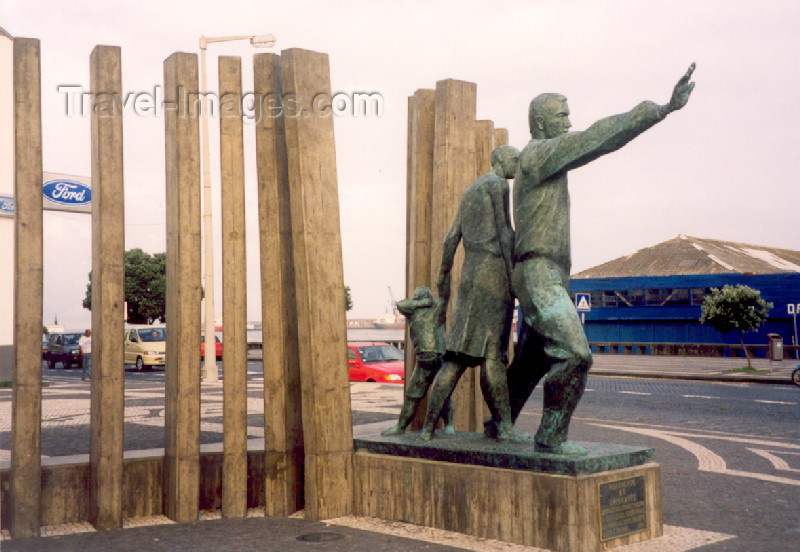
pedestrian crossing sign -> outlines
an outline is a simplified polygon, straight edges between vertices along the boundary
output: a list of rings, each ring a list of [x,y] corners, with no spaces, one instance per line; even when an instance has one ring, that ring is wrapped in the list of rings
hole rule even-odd
[[[576,308],[578,312],[591,312],[591,301],[589,293],[575,293],[575,302]]]

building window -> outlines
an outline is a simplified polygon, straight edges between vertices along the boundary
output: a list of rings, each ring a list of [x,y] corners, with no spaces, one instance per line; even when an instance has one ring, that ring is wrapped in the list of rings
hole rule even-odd
[[[689,290],[684,288],[678,288],[674,289],[671,289],[669,294],[665,297],[662,303],[663,306],[672,306],[689,305]]]
[[[710,293],[710,288],[699,288],[690,290],[685,288],[650,288],[652,289],[590,291],[592,308],[612,307],[671,306],[679,306],[698,305],[702,303],[706,295]]]
[[[666,297],[671,293],[672,289],[647,289],[645,295],[645,299],[646,305],[651,306],[659,306],[663,305]]]
[[[710,288],[692,288],[690,291],[691,305],[702,305],[705,299],[706,295],[710,295],[711,291]]]

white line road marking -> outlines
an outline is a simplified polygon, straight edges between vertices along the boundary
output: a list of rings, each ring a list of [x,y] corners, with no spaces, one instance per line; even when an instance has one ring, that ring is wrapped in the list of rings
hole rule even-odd
[[[687,398],[691,398],[710,399],[719,399],[720,397],[713,396],[699,395],[694,395],[688,394],[686,395],[682,395],[682,397]]]
[[[695,428],[691,428],[692,434],[687,435],[710,438],[714,435],[721,435],[733,437],[745,438],[762,437],[755,435]],[[686,427],[647,423],[627,422],[617,422],[629,426],[637,426],[662,429],[671,433],[687,431]],[[572,419],[577,419],[589,423],[593,422],[604,423],[608,423],[607,419],[584,417],[575,417]],[[791,439],[771,436],[770,438],[775,440],[776,446],[786,446],[793,447],[793,444],[785,444],[781,443],[782,440],[791,441]],[[524,412],[521,414],[530,414]]]
[[[626,391],[619,391],[619,393],[624,394],[637,395],[644,396],[648,396],[652,395],[652,393],[646,392]]]
[[[706,435],[694,433],[689,433],[677,431],[666,431],[671,435],[686,437],[694,437],[704,439],[720,440],[724,441],[765,446],[783,447],[793,449],[800,449],[800,445],[792,443],[788,443],[759,439],[732,437],[721,435]]]
[[[603,424],[590,424],[597,426],[640,434],[664,440],[682,448],[693,454],[698,459],[698,470],[707,472],[748,478],[796,486],[800,486],[800,480],[752,472],[728,469],[724,459],[709,449],[693,442],[678,436],[674,433],[642,428],[627,427]],[[786,444],[780,443],[775,446],[787,446]]]
[[[785,401],[760,400],[754,400],[754,402],[766,404],[770,404],[791,405],[795,405],[799,404],[797,402]]]
[[[748,450],[768,460],[776,470],[793,472],[800,473],[800,469],[791,468],[786,461],[769,451],[758,449],[748,448]]]

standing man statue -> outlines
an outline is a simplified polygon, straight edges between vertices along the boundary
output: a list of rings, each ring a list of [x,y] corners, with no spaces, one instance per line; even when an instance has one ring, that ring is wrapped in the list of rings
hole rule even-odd
[[[513,288],[522,308],[524,323],[516,354],[508,375],[512,416],[514,421],[540,379],[545,376],[543,416],[534,440],[538,451],[565,454],[585,454],[582,448],[566,442],[571,417],[584,391],[592,357],[581,323],[568,291],[571,266],[569,200],[567,173],[623,146],[673,112],[685,106],[694,87],[690,79],[695,67],[694,62],[675,86],[669,103],[663,106],[645,100],[629,112],[601,119],[582,132],[570,132],[569,111],[566,98],[559,94],[541,94],[530,101],[529,123],[532,139],[521,153],[514,186],[515,262],[512,279]],[[487,434],[495,431],[491,420],[487,425]]]
[[[466,368],[481,365],[481,390],[497,427],[494,436],[500,439],[512,439],[515,435],[510,410],[506,373],[507,354],[514,303],[510,283],[514,235],[509,215],[509,186],[507,180],[516,173],[519,151],[509,146],[502,146],[491,152],[492,170],[480,177],[464,191],[456,218],[445,239],[437,285],[440,297],[446,307],[450,293],[450,275],[459,241],[463,241],[465,254],[457,298],[448,334],[444,366],[437,375],[429,395],[428,409],[421,436],[425,441],[431,438],[435,422]]]

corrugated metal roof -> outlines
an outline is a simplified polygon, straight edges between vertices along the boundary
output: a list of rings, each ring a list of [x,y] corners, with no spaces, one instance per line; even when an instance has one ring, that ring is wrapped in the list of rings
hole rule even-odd
[[[680,235],[673,239],[638,251],[630,255],[613,260],[575,274],[573,278],[586,278],[683,275],[695,274],[735,273],[769,274],[773,273],[800,272],[800,251],[791,250]]]

